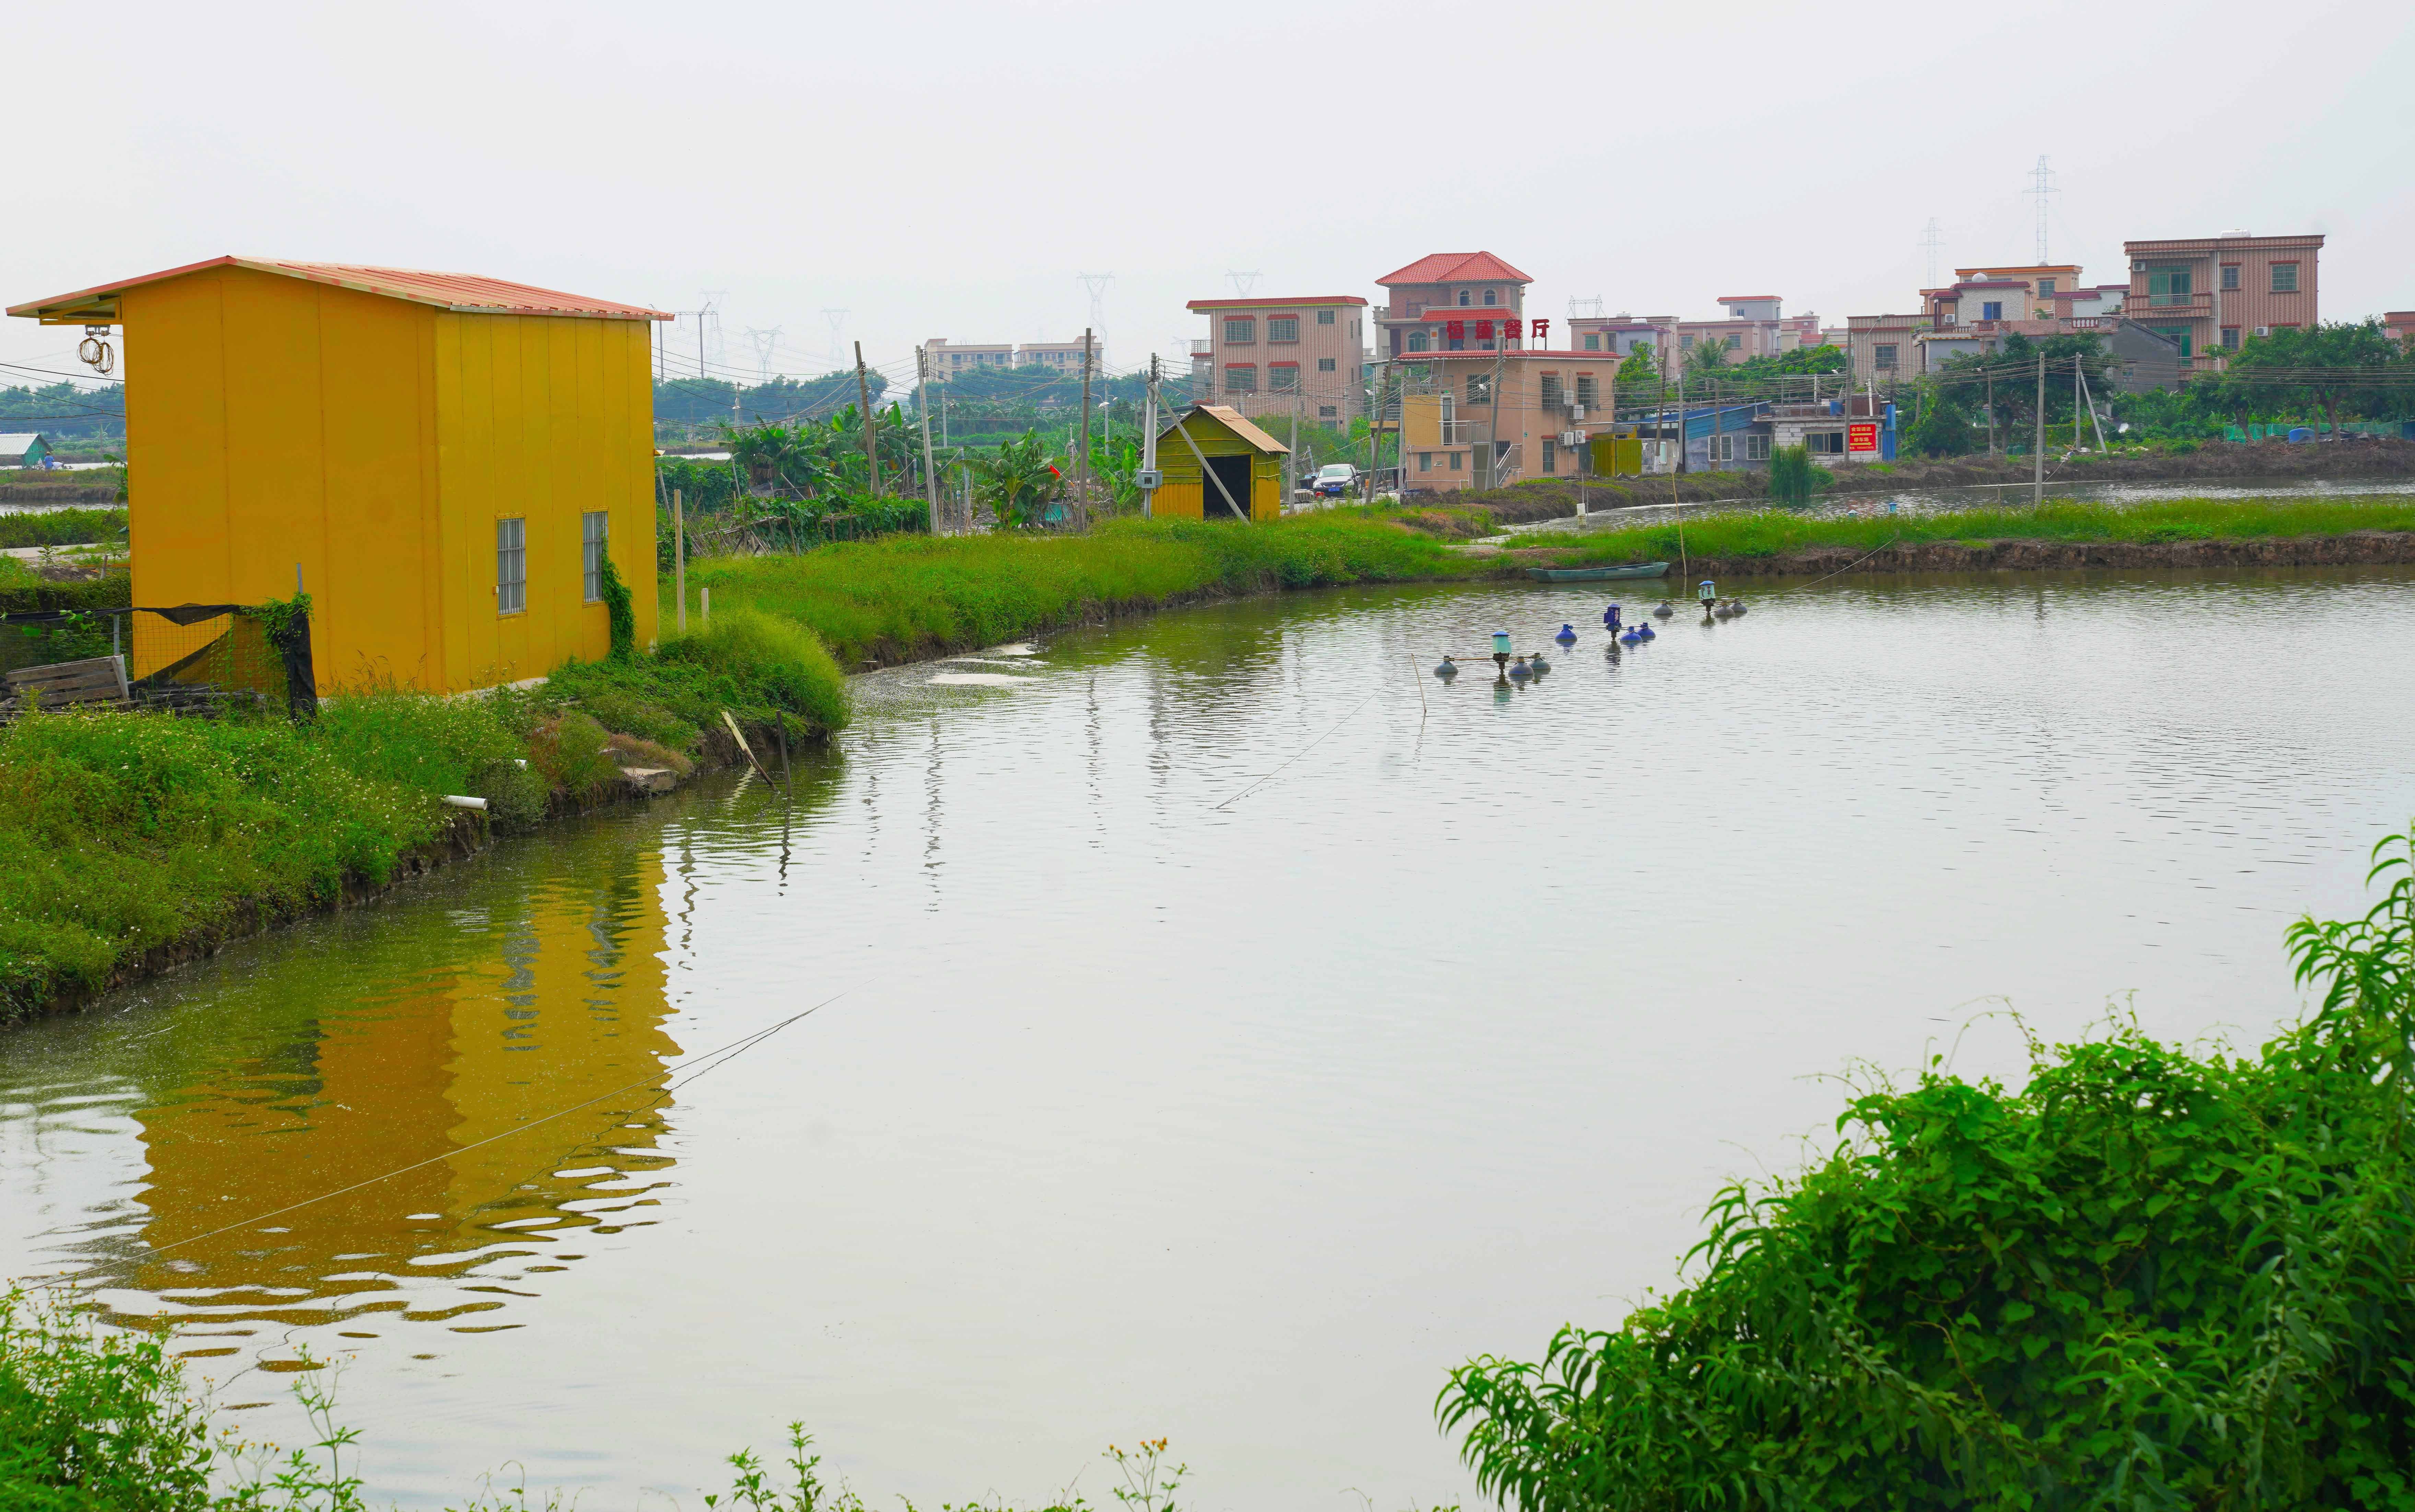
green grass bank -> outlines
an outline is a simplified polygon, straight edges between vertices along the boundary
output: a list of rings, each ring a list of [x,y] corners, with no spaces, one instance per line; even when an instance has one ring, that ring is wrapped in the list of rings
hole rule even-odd
[[[844,665],[900,661],[1017,638],[1102,614],[1153,609],[1201,597],[1299,588],[1480,576],[1498,567],[1448,550],[1438,542],[1355,511],[1302,516],[1263,526],[1130,520],[1110,522],[1083,536],[898,537],[836,545],[798,555],[712,559],[689,564],[689,622],[698,623],[703,591],[710,588],[715,620],[731,608],[755,608],[809,628]],[[661,623],[673,624],[676,606],[666,576]]]
[[[1683,546],[1692,557],[1739,559],[1779,556],[1838,546],[1869,552],[1886,546],[2004,541],[2168,545],[2178,543],[2281,540],[2340,536],[2365,531],[2415,532],[2415,495],[2371,495],[2304,499],[2182,500],[2123,505],[2051,500],[2037,508],[2012,505],[1929,514],[1821,517],[1782,509],[1709,513],[1683,522]],[[1568,549],[1570,560],[1611,561],[1678,556],[1680,527],[1671,521],[1587,531]],[[1557,540],[1538,537],[1535,545],[1558,545]]]
[[[758,729],[784,725],[800,740],[828,733],[848,721],[845,680],[815,638],[791,622],[739,611],[648,656],[566,665],[539,689],[446,698],[389,686],[362,687],[323,701],[317,718],[298,724],[276,710],[203,719],[129,711],[27,711],[0,729],[0,1024],[85,996],[278,921],[354,900],[486,840],[626,794],[628,766],[678,771],[737,756],[718,725],[722,710]],[[446,794],[486,799],[485,817],[442,802]]]

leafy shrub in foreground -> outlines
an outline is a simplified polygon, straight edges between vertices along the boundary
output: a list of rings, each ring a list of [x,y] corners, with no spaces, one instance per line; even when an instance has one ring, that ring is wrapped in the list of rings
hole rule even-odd
[[[1539,1365],[1484,1356],[1456,1370],[1437,1407],[1487,1490],[1524,1512],[1582,1508],[2405,1507],[2415,1505],[2415,1172],[2408,1139],[2415,905],[2404,836],[2386,842],[2373,875],[2393,885],[2365,921],[2292,929],[2301,979],[2327,987],[2321,1010],[2250,1056],[2194,1055],[2122,1026],[2102,1041],[2033,1049],[2032,1081],[2018,1093],[1928,1068],[1913,1087],[1858,1096],[1838,1122],[1858,1135],[1800,1178],[1760,1190],[1732,1185],[1712,1206],[1700,1280],[1606,1331],[1563,1328]]]

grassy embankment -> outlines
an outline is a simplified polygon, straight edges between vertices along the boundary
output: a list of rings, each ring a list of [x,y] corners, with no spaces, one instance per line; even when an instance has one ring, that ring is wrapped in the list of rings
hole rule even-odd
[[[1933,514],[1823,517],[1778,509],[1710,514],[1684,522],[1684,548],[1695,558],[1763,558],[1822,547],[1844,546],[1868,552],[1887,545],[2011,540],[2161,543],[2332,536],[2365,531],[2415,531],[2415,496],[2383,495],[2350,498],[2170,501],[2127,505],[2051,501],[2037,508],[2000,507]],[[1568,544],[1570,561],[1610,561],[1676,557],[1680,548],[1679,527],[1670,522],[1587,532]],[[1538,538],[1534,545],[1559,546],[1558,539]]]
[[[565,666],[536,691],[447,699],[385,686],[328,699],[316,721],[296,725],[278,711],[202,720],[153,713],[30,711],[0,730],[0,1024],[106,984],[155,961],[380,888],[444,848],[475,838],[477,821],[442,802],[442,794],[485,797],[494,829],[513,831],[622,791],[622,766],[681,769],[719,748],[712,730],[724,708],[758,727],[786,720],[800,736],[839,728],[848,719],[844,680],[812,636],[770,617],[742,613],[719,616],[710,630],[667,642],[657,655]]]
[[[1480,576],[1498,567],[1448,551],[1433,541],[1355,512],[1340,511],[1254,527],[1179,521],[1117,521],[1079,537],[900,537],[834,546],[802,555],[715,559],[690,564],[688,589],[693,624],[704,587],[712,590],[715,618],[733,607],[754,607],[808,627],[848,666],[868,658],[889,662],[1017,638],[1106,613],[1153,608],[1202,596],[1368,582],[1429,580]],[[675,622],[668,576],[661,622]]]

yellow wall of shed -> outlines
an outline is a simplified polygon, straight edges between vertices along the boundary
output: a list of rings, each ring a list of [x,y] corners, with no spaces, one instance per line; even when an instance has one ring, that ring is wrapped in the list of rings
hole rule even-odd
[[[313,601],[312,653],[321,691],[336,692],[370,675],[443,692],[541,675],[570,655],[598,656],[609,648],[604,606],[581,603],[579,513],[608,509],[612,559],[632,589],[641,645],[655,636],[650,337],[642,322],[463,315],[315,282],[230,266],[136,288],[124,295],[131,553],[135,604],[252,603],[294,592],[296,566]],[[508,496],[529,521],[529,611],[505,618],[495,612],[494,518]],[[155,671],[171,638],[136,635],[132,674]]]
[[[1155,494],[1151,507],[1154,517],[1233,520],[1232,514],[1221,494],[1204,478],[1199,462],[1183,440],[1183,432],[1169,428],[1160,436],[1156,457],[1165,482]],[[1250,456],[1252,459],[1251,498],[1245,502],[1252,523],[1280,518],[1283,508],[1282,455],[1264,454],[1219,424],[1204,416],[1192,418],[1186,428],[1206,457]]]

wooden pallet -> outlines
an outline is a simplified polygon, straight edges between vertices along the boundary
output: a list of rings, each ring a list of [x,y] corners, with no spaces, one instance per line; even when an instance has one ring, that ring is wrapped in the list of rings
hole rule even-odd
[[[77,705],[102,704],[125,705],[130,697],[123,658],[115,655],[22,668],[7,673],[11,698],[22,701],[28,694],[38,695],[42,707],[54,709]]]

